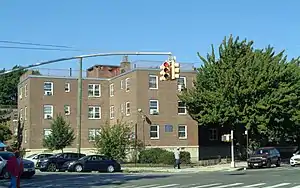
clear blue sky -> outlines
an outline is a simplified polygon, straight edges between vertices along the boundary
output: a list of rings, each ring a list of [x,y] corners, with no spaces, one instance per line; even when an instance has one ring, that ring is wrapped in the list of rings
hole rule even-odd
[[[211,44],[219,44],[225,36],[233,35],[254,40],[257,47],[264,47],[271,43],[277,51],[285,49],[288,57],[298,56],[300,51],[300,34],[299,13],[300,1],[292,0],[283,1],[275,0],[253,0],[249,1],[233,0],[188,0],[184,1],[168,0],[59,0],[46,1],[35,0],[0,0],[0,40],[21,41],[26,42],[50,44],[71,46],[86,51],[80,52],[40,51],[8,49],[0,49],[0,68],[11,68],[14,64],[27,65],[44,60],[48,60],[75,55],[87,54],[91,52],[132,51],[172,51],[179,61],[200,63],[196,53],[199,52],[204,55],[209,52]],[[121,57],[89,59],[85,61],[84,69],[94,64],[118,64]],[[45,66],[51,68],[67,68],[75,66],[74,61]],[[131,59],[147,59],[164,60],[166,57],[131,57]],[[8,45],[0,43],[0,46]]]

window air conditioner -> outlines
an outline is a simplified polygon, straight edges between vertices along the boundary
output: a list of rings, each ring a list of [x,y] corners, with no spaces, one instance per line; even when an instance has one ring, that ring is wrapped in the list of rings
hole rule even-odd
[[[47,115],[46,118],[47,119],[52,119],[51,115]]]
[[[151,109],[150,112],[151,115],[158,115],[159,114],[157,110]]]

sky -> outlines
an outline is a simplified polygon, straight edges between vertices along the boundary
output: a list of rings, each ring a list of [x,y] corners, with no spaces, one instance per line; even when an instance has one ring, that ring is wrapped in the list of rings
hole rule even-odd
[[[183,1],[173,0],[62,0],[42,1],[38,0],[0,0],[0,41],[12,41],[69,46],[81,51],[52,51],[9,49],[1,48],[1,46],[13,46],[10,44],[0,43],[0,68],[10,69],[17,64],[23,66],[39,62],[78,55],[107,52],[124,51],[162,51],[171,52],[177,57],[177,61],[182,62],[195,63],[198,67],[201,63],[197,55],[197,51],[204,56],[211,50],[211,44],[219,45],[226,36],[238,36],[242,39],[254,40],[255,47],[262,48],[270,44],[278,51],[285,50],[289,58],[299,56],[300,48],[300,34],[299,13],[300,1],[292,0],[281,1],[277,0],[253,0],[249,1],[233,0],[189,0]],[[119,64],[121,56],[113,57],[98,57],[84,60],[84,70],[94,64]],[[47,69],[62,69],[75,68],[79,65],[74,61],[65,61],[41,67]],[[164,61],[167,56],[130,56],[129,60],[151,60]],[[36,47],[34,46],[22,46],[26,47]]]

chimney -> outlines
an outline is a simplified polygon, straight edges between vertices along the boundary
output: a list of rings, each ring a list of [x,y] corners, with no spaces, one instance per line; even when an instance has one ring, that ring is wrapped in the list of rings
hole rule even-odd
[[[131,70],[131,63],[130,63],[127,55],[123,56],[123,58],[120,64],[121,73],[123,73]]]

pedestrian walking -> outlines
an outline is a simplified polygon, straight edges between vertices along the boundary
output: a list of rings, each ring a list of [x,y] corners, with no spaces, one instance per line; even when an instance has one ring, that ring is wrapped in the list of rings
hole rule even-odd
[[[10,183],[9,188],[17,188],[17,178],[19,174],[19,167],[17,159],[13,154],[8,160],[7,163],[7,171],[9,172],[10,176]]]
[[[20,153],[21,152],[17,151],[16,150],[15,155],[17,159],[19,171],[17,178],[17,188],[20,188],[20,181],[22,174],[24,170],[24,167],[21,156],[20,157]]]
[[[177,166],[177,169],[180,169],[180,148],[178,147],[174,152],[175,161],[174,166],[175,169]]]

